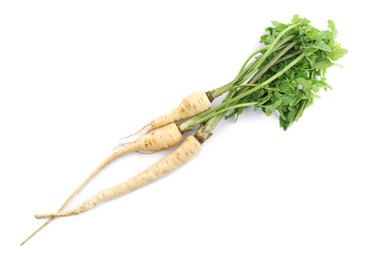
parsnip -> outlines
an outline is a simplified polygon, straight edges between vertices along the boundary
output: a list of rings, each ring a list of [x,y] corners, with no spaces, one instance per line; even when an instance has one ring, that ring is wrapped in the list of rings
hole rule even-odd
[[[201,147],[201,143],[193,136],[189,136],[178,148],[158,162],[156,164],[130,179],[114,187],[104,190],[100,192],[80,206],[75,209],[70,211],[47,214],[36,214],[35,217],[40,218],[57,217],[75,215],[89,210],[101,203],[105,201],[120,197],[126,194],[150,183],[164,176],[176,168],[189,161],[194,155],[198,153]]]

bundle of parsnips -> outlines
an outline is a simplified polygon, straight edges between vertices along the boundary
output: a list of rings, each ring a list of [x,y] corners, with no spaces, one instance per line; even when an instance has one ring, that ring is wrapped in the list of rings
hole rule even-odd
[[[75,215],[86,211],[107,200],[119,197],[150,183],[160,178],[179,166],[189,161],[200,149],[203,144],[212,134],[215,127],[221,120],[239,116],[249,107],[256,109],[262,109],[267,116],[278,112],[281,127],[285,130],[302,116],[305,109],[312,104],[320,89],[329,89],[325,76],[327,68],[333,65],[335,61],[344,56],[347,52],[336,40],[337,31],[333,22],[328,20],[328,30],[319,30],[311,26],[309,20],[300,18],[296,14],[289,25],[273,21],[271,26],[266,28],[266,33],[261,36],[262,47],[252,53],[246,60],[233,80],[225,85],[207,92],[197,92],[187,97],[173,110],[151,121],[141,130],[143,134],[133,142],[121,144],[118,150],[100,164],[97,168],[69,197],[56,213],[36,215],[36,218],[49,218],[49,220],[31,235],[25,242],[56,217]],[[114,187],[102,191],[72,211],[62,211],[68,202],[94,177],[109,163],[127,153],[137,151],[160,151],[177,144],[182,140],[183,134],[189,131],[195,132],[188,137],[171,153],[151,167],[132,178]],[[212,100],[225,96],[219,105],[212,107]]]

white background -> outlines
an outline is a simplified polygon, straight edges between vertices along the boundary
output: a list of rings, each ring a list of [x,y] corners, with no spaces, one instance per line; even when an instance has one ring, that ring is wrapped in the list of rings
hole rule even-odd
[[[363,1],[226,1],[0,1],[0,190],[1,194],[0,259],[129,259],[368,259],[368,200],[367,137],[366,30]],[[343,68],[333,67],[328,74],[328,80],[335,90],[324,93],[286,133],[279,127],[276,116],[267,118],[260,113],[249,111],[236,124],[225,122],[215,129],[214,136],[206,142],[199,156],[166,178],[127,196],[102,205],[83,215],[56,220],[21,248],[18,244],[44,221],[35,221],[33,214],[56,211],[69,194],[112,150],[119,138],[134,132],[154,117],[176,106],[184,96],[199,90],[209,90],[226,83],[234,77],[244,59],[253,51],[264,28],[273,20],[288,22],[296,13],[311,20],[316,27],[327,28],[327,19],[333,19],[339,31],[338,39],[350,52],[341,62]],[[121,182],[152,164],[166,153],[150,155],[135,154],[126,156],[104,170],[67,208],[73,208],[98,191]]]

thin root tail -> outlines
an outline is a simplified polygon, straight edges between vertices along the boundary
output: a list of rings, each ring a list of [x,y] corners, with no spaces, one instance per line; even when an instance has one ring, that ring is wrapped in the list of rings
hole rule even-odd
[[[36,230],[28,237],[19,245],[22,246],[28,241],[36,234],[47,225],[53,220],[53,218],[49,218],[47,221]]]
[[[41,214],[37,214],[36,213],[35,218],[39,219],[42,218],[49,218],[64,217],[76,214],[78,213],[70,212],[58,212],[56,213]]]
[[[120,145],[122,145],[126,143],[127,142],[123,141],[131,137],[139,134],[143,135],[149,133],[153,128],[151,124],[150,123],[143,126],[143,127],[136,132],[120,139],[119,138]],[[149,128],[146,130],[144,129]]]
[[[123,142],[125,143],[120,143],[115,147],[114,147],[113,151],[114,153],[119,151],[124,148],[124,147],[133,143],[135,142]]]

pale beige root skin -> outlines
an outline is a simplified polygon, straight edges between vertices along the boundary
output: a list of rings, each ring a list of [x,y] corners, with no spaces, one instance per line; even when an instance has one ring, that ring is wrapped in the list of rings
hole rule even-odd
[[[143,136],[139,138],[134,142],[128,144],[124,146],[119,150],[115,152],[103,161],[88,177],[68,198],[59,209],[58,212],[61,212],[65,207],[86,185],[104,168],[113,161],[118,158],[130,152],[153,151],[158,151],[163,150],[178,143],[182,139],[182,135],[175,123],[172,123],[162,127],[157,128]],[[49,223],[53,219],[51,218],[46,222],[26,239],[21,245],[22,245],[26,242]]]
[[[134,143],[138,143],[137,146],[138,149],[135,151],[158,151],[166,149],[178,143],[182,138],[182,134],[178,127],[175,123],[170,123],[170,124],[157,128],[137,139]]]
[[[71,211],[47,214],[40,214],[36,215],[36,218],[58,217],[79,214],[88,210],[105,201],[120,197],[126,194],[150,183],[164,176],[174,169],[189,161],[194,155],[198,153],[201,147],[201,143],[193,136],[188,136],[185,140],[178,148],[151,167],[132,178],[123,183],[109,189],[103,190],[79,207]]]
[[[141,151],[143,150],[148,151],[158,151],[163,150],[178,143],[181,139],[182,135],[175,123],[173,123],[163,127],[155,129],[155,130],[141,137],[134,142],[122,147],[122,149],[116,152],[115,152],[103,161],[88,177],[69,197],[62,206],[59,210],[60,211],[64,208],[71,199],[80,192],[85,185],[92,179],[104,168],[113,161],[118,158],[130,152]]]
[[[211,102],[207,96],[206,92],[197,92],[184,98],[178,107],[165,114],[160,116],[153,120],[149,123],[150,129],[153,129],[170,123],[175,122],[192,117],[198,114],[211,108]]]

